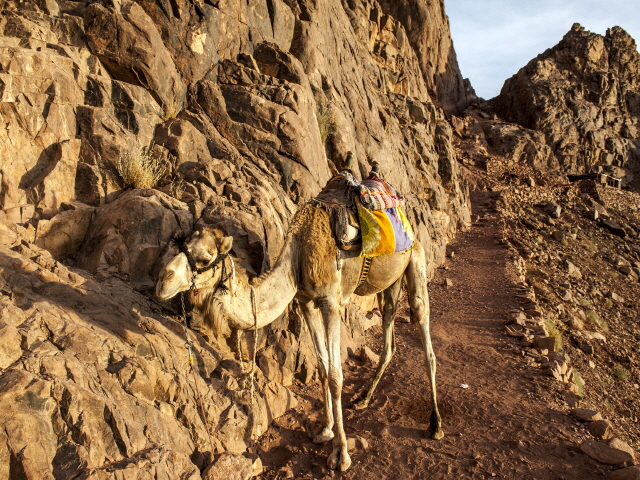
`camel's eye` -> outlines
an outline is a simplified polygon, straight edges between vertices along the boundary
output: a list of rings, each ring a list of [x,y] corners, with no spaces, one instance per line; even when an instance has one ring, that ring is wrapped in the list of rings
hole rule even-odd
[[[202,268],[207,266],[211,263],[212,259],[212,256],[208,255],[204,256],[199,256],[194,259],[195,263],[198,268]]]

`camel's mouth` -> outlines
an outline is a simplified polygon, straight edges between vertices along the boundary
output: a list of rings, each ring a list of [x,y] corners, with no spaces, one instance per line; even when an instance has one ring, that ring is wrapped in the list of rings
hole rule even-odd
[[[168,300],[172,298],[182,291],[178,286],[171,286],[163,285],[160,281],[156,287],[156,295],[159,299],[164,300]]]

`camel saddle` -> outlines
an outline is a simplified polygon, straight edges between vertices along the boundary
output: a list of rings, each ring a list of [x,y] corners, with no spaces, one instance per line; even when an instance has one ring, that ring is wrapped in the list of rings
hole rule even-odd
[[[369,175],[362,183],[347,170],[343,170],[340,174],[332,177],[320,193],[313,200],[325,208],[330,214],[332,229],[338,247],[343,250],[361,250],[361,256],[373,257],[378,255],[408,250],[413,244],[413,232],[401,208],[405,200],[390,183],[374,174]]]

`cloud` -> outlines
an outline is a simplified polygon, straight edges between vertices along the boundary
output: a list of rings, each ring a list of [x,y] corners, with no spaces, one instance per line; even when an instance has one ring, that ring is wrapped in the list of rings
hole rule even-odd
[[[625,29],[634,39],[640,39],[640,11],[637,0],[610,0],[606,2],[591,0],[574,0],[559,2],[555,0],[531,0],[524,2],[509,0],[449,0],[446,5],[446,11],[449,17],[454,45],[463,76],[469,78],[478,95],[485,98],[491,98],[498,94],[504,82],[539,54],[558,43],[576,21],[588,30],[604,35],[607,28],[618,25]]]

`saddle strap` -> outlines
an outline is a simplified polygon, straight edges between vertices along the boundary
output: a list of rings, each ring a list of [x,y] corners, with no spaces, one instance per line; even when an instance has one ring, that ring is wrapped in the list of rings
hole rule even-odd
[[[362,285],[367,279],[372,259],[372,257],[365,257],[364,260],[358,284],[358,287]]]

